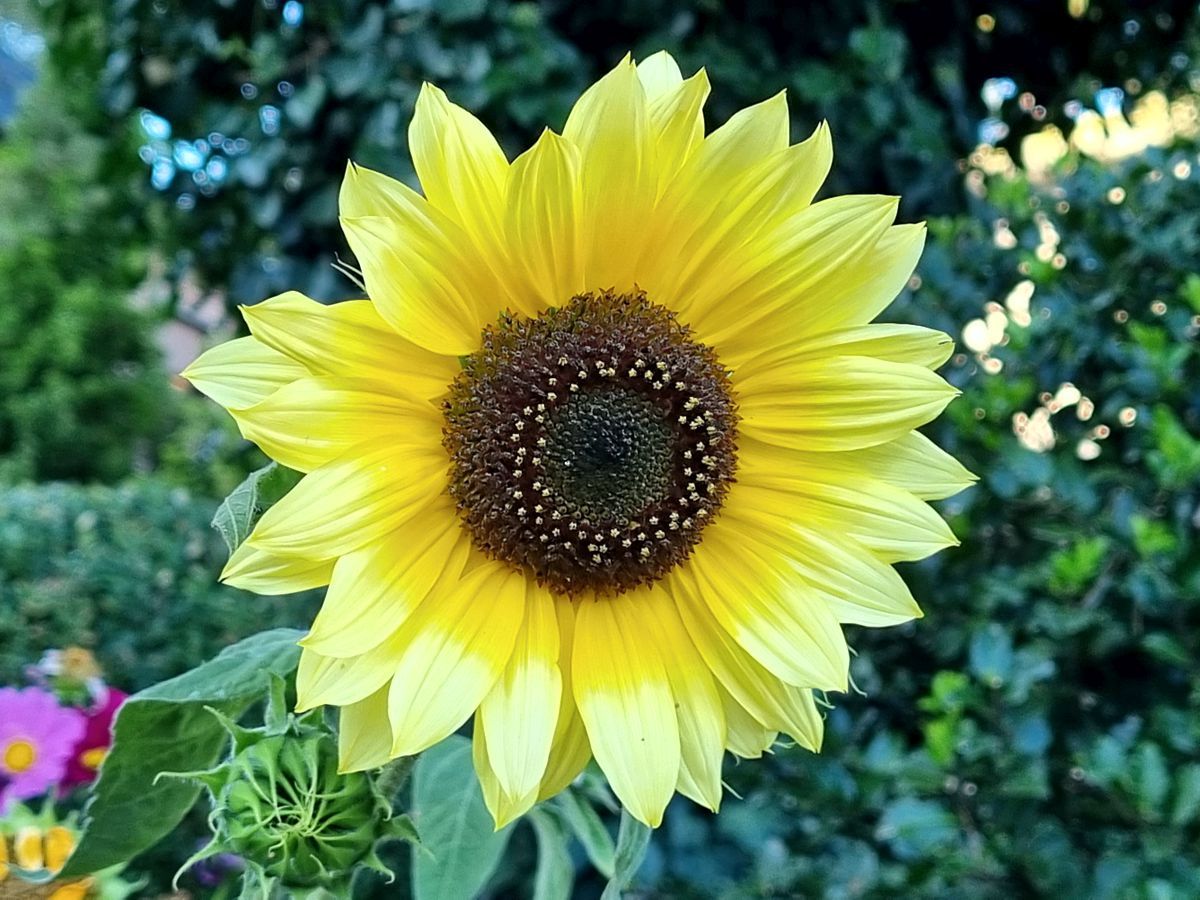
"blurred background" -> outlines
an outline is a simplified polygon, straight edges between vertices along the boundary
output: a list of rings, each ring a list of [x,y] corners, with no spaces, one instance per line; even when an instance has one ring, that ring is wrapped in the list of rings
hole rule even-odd
[[[188,392],[175,374],[204,348],[239,332],[236,307],[294,288],[326,301],[356,293],[331,264],[348,253],[336,223],[336,192],[348,157],[412,182],[405,131],[421,81],[432,80],[481,117],[514,156],[547,124],[559,128],[578,93],[630,49],[639,57],[667,47],[688,73],[705,65],[713,82],[709,124],[787,87],[797,140],[828,118],[837,154],[826,192],[901,193],[901,221],[928,220],[930,244],[908,290],[885,317],[944,329],[959,343],[945,375],[965,392],[928,433],[982,477],[978,486],[941,505],[963,545],[903,570],[927,617],[880,633],[851,627],[856,693],[835,699],[822,756],[784,748],[763,763],[726,767],[732,795],[718,818],[677,799],[638,881],[644,897],[1200,898],[1200,202],[1200,9],[1195,2],[1052,0],[790,3],[681,0],[513,2],[509,0],[0,0],[0,683],[15,683],[47,647],[88,647],[114,686],[132,691],[189,668],[237,638],[272,624],[304,625],[319,597],[255,598],[215,583],[226,552],[208,523],[219,500],[263,460],[214,405]],[[203,833],[197,824],[133,867],[149,878],[144,897],[170,894],[170,876]],[[528,894],[534,838],[519,831],[490,889],[497,898]],[[581,861],[579,897],[599,893]],[[180,887],[199,897],[214,891],[186,875]],[[378,896],[404,896],[404,878]]]

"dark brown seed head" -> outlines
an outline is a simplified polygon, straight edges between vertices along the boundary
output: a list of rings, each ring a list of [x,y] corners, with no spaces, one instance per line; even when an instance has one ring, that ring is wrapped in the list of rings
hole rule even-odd
[[[655,581],[690,555],[706,524],[716,516],[735,473],[738,416],[728,374],[710,348],[693,340],[689,329],[643,295],[606,293],[581,295],[532,319],[508,314],[484,331],[481,349],[466,358],[444,404],[444,444],[451,457],[450,491],[476,546],[490,555],[532,572],[538,581],[557,593],[612,595]]]

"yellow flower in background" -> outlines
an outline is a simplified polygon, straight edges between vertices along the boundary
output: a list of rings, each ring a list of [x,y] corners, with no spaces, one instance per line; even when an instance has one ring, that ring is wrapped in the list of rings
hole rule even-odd
[[[304,640],[298,679],[299,705],[340,707],[343,769],[367,769],[430,747],[474,717],[475,763],[489,808],[501,824],[568,785],[593,755],[627,810],[653,827],[676,790],[713,811],[720,805],[723,754],[757,758],[783,733],[811,751],[820,748],[823,724],[812,691],[845,690],[849,663],[841,624],[889,626],[921,615],[891,563],[924,557],[956,541],[925,501],[952,495],[974,479],[915,429],[934,418],[957,393],[933,372],[952,352],[948,336],[920,327],[868,324],[905,285],[922,250],[924,227],[895,224],[896,197],[850,196],[812,202],[832,162],[827,128],[792,146],[783,94],[743,110],[706,137],[701,112],[710,87],[703,70],[684,80],[672,57],[660,52],[639,64],[625,60],[581,96],[560,136],[549,131],[511,164],[486,127],[431,85],[422,90],[408,137],[424,196],[378,173],[350,166],[340,196],[342,222],[370,298],[324,306],[292,292],[243,310],[252,334],[209,351],[184,374],[231,411],[246,437],[306,478],[267,513],[229,562],[224,580],[264,594],[330,585],[324,605]]]

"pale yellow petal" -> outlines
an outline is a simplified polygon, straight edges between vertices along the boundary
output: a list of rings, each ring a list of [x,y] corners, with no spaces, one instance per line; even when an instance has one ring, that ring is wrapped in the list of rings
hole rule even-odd
[[[732,493],[742,510],[733,514],[771,524],[769,534],[786,536],[789,524],[795,522],[858,542],[884,562],[918,560],[958,543],[951,530],[934,510],[908,492],[865,476],[857,480],[824,481],[798,473],[756,474],[747,471]]]
[[[575,628],[572,676],[574,694],[596,759],[621,803],[637,820],[656,828],[677,785],[680,767],[680,736],[673,696],[660,649],[646,627],[643,599],[635,592],[622,595],[618,600],[588,600],[580,604]]]
[[[393,387],[395,392],[424,399],[440,397],[461,369],[455,357],[430,352],[403,338],[381,317],[370,300],[352,300],[326,306],[294,291],[251,306],[242,307],[242,312],[253,334],[263,343],[299,362],[315,375],[350,376],[376,379]]]
[[[777,485],[772,479],[803,476],[803,480],[850,484],[878,481],[909,493],[921,500],[936,500],[951,496],[975,483],[977,478],[951,456],[915,430],[894,440],[866,448],[843,452],[813,452],[779,447],[743,436],[739,444],[739,477],[743,482],[760,476]]]
[[[477,715],[473,729],[472,742],[472,758],[486,806],[493,818],[496,830],[501,829],[531,809],[538,799],[536,790],[519,797],[512,796],[503,789],[491,764],[483,728]]]
[[[562,689],[558,717],[545,773],[537,797],[539,801],[555,795],[569,785],[580,774],[591,758],[591,748],[574,699],[571,678],[571,660],[573,652],[575,605],[573,601],[560,597],[555,599],[557,624],[559,629],[560,667],[562,682]]]
[[[293,359],[265,345],[254,337],[246,337],[225,342],[205,352],[181,373],[196,389],[229,410],[239,410],[254,405],[285,385],[308,374],[307,369]]]
[[[724,709],[727,725],[727,749],[741,758],[754,759],[760,758],[777,740],[778,732],[767,729],[756,719],[722,686],[718,682],[718,689]]]
[[[678,571],[667,580],[681,617],[699,652],[719,683],[756,720],[770,731],[786,733],[800,745],[815,751],[820,748],[823,730],[823,722],[813,701],[811,690],[790,686],[772,674],[741,646],[718,624],[704,601],[703,592],[688,572]]]
[[[390,751],[392,740],[387,707],[388,685],[385,685],[363,700],[342,707],[339,712],[338,729],[339,771],[343,773],[374,769],[383,765],[391,758]]]
[[[434,594],[433,602],[438,602],[435,585],[454,585],[460,577],[470,550],[470,540],[457,520],[452,499],[444,495],[433,500],[426,509],[374,543],[340,557],[333,571],[333,578],[321,608],[302,644],[326,656],[353,657],[380,644],[398,629],[429,594]]]
[[[377,443],[360,446],[304,477],[297,486],[264,514],[247,540],[252,546],[269,553],[321,559],[334,559],[386,536],[419,512],[445,488],[446,453],[440,445],[387,438]]]
[[[664,50],[660,50],[636,64],[637,74],[644,90],[647,100],[651,102],[680,85],[683,80],[680,67],[671,54]]]
[[[502,788],[511,797],[536,796],[546,768],[557,723],[562,691],[562,678],[559,666],[559,632],[553,597],[531,580],[527,586],[524,623],[504,672],[481,703],[478,720],[485,734],[490,762]]]
[[[546,130],[532,148],[515,160],[512,167],[507,208],[507,236],[515,263],[524,269],[530,295],[538,300],[535,306],[561,305],[584,289],[582,240],[578,224],[581,205],[578,150],[568,141]]]
[[[277,556],[263,551],[244,542],[232,553],[221,574],[220,580],[234,587],[264,595],[278,595],[294,593],[328,585],[332,576],[334,564],[332,560],[308,559],[300,557]]]
[[[404,396],[378,381],[359,378],[321,376],[301,378],[286,385],[259,403],[238,413],[237,421],[244,436],[258,445],[268,456],[297,471],[310,472],[340,457],[358,445],[395,438],[398,443],[411,442],[414,436],[423,435],[427,442],[435,445],[440,442],[441,412],[433,403]]]
[[[524,617],[527,575],[487,559],[463,577],[459,584],[420,605],[404,624],[397,636],[398,663],[389,694],[389,710],[394,738],[392,754],[399,757],[418,753],[454,732],[472,715],[501,675],[511,655]]]
[[[680,568],[689,576],[717,622],[745,649],[777,677],[790,684],[832,690],[846,690],[850,657],[842,631],[831,610],[818,598],[779,551],[723,516],[705,530],[701,550]],[[747,492],[729,495],[744,500]]]
[[[297,712],[304,712],[322,705],[345,706],[364,700],[385,686],[396,669],[396,656],[393,643],[385,642],[359,656],[345,659],[323,656],[306,647],[302,647],[296,676]]]
[[[735,370],[734,383],[739,398],[742,433],[767,443],[799,450],[822,451],[857,450],[900,438],[915,428],[934,419],[959,392],[925,367],[868,357],[840,356],[820,359],[778,359],[774,365],[754,367],[746,372]]]
[[[645,604],[647,623],[661,652],[678,715],[681,756],[678,790],[693,801],[715,812],[719,809],[722,794],[721,771],[726,735],[724,709],[711,672],[696,649],[680,618],[672,599],[662,590],[651,590]]]
[[[635,268],[643,243],[646,223],[654,203],[657,180],[654,155],[655,146],[649,124],[645,94],[634,64],[627,58],[583,93],[573,108],[564,127],[564,137],[580,149],[581,221],[585,282],[589,289],[631,290],[637,281]]]

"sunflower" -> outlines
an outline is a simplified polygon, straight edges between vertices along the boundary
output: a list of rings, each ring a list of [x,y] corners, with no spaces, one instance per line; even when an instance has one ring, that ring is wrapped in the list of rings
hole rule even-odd
[[[569,785],[593,756],[629,813],[655,827],[676,790],[713,811],[720,805],[722,756],[759,757],[783,734],[810,751],[820,749],[823,722],[813,692],[846,689],[849,658],[842,623],[884,627],[921,614],[891,562],[920,559],[957,541],[925,501],[949,496],[973,481],[965,469],[914,429],[933,419],[957,393],[933,372],[952,352],[948,336],[920,327],[869,323],[906,284],[923,246],[922,225],[895,225],[897,198],[847,195],[812,203],[833,159],[828,128],[793,146],[784,94],[742,110],[706,137],[701,112],[710,88],[703,69],[685,80],[671,56],[660,52],[637,65],[628,57],[581,95],[560,135],[548,130],[511,164],[487,127],[433,86],[423,86],[408,140],[423,193],[351,164],[340,194],[341,220],[369,298],[325,306],[292,292],[243,309],[251,335],[210,350],[185,373],[195,386],[230,410],[247,439],[306,477],[262,518],[222,574],[228,583],[270,595],[329,584],[323,607],[305,638],[298,676],[299,707],[340,706],[341,767],[357,771],[424,750],[474,718],[474,759],[487,804],[501,825]]]

